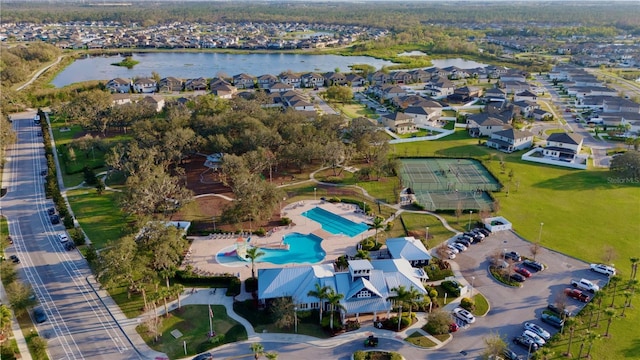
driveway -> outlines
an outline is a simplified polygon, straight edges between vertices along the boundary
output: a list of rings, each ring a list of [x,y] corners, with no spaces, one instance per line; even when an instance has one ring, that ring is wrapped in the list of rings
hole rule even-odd
[[[458,254],[456,260],[464,277],[469,284],[473,283],[473,291],[480,291],[489,301],[491,308],[486,317],[477,319],[476,323],[456,334],[451,342],[441,349],[436,351],[439,359],[477,359],[485,349],[484,338],[493,333],[497,333],[505,337],[509,342],[523,331],[523,322],[533,321],[553,334],[557,330],[538,320],[544,308],[550,303],[555,303],[558,296],[566,302],[570,311],[577,313],[584,304],[565,297],[562,293],[565,288],[570,286],[570,279],[587,278],[602,287],[606,284],[607,277],[589,271],[589,264],[541,247],[536,259],[548,267],[542,272],[533,273],[532,277],[526,280],[522,288],[514,288],[503,285],[492,278],[488,271],[489,259],[494,253],[501,253],[505,250],[519,252],[522,257],[532,257],[530,250],[531,244],[512,232],[499,232],[488,237],[483,243],[472,245],[466,252]],[[526,349],[510,344],[511,349],[526,356]],[[468,354],[461,354],[461,350]]]

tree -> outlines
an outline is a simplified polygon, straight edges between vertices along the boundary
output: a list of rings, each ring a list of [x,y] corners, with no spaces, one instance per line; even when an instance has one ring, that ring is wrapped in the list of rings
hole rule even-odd
[[[397,304],[398,308],[398,332],[401,328],[401,323],[403,306],[404,302],[408,300],[411,295],[410,291],[407,290],[403,284],[399,286],[391,289],[391,291],[397,293],[390,297]]]
[[[0,334],[4,335],[6,330],[11,326],[11,323],[13,316],[10,309],[5,305],[4,304],[0,304]]]
[[[265,352],[264,350],[264,346],[262,344],[258,343],[252,343],[250,346],[251,351],[253,352],[254,358],[256,360],[258,360],[260,356],[263,356]]]
[[[497,358],[501,357],[504,352],[507,348],[507,344],[504,338],[500,334],[496,333],[491,333],[490,335],[484,338],[484,340],[486,347],[483,353],[484,358]]]
[[[624,304],[623,305],[623,309],[621,314],[621,318],[625,316],[625,311],[628,306],[629,305],[627,305],[632,295],[632,292],[627,290],[625,290],[624,292],[623,290],[623,295],[625,298]]]
[[[290,328],[294,324],[296,317],[294,313],[296,309],[291,297],[281,297],[273,300],[269,309],[270,313],[275,325],[279,328]]]
[[[532,254],[534,262],[536,259],[536,257],[539,252],[540,252],[541,248],[540,243],[538,242],[534,242],[530,247],[530,253]]]
[[[327,286],[321,286],[320,283],[316,283],[315,286],[315,290],[310,290],[307,294],[307,296],[316,297],[319,301],[319,305],[320,305],[319,309],[320,323],[322,323],[324,304],[324,302],[327,298],[328,293],[331,288]]]
[[[575,328],[576,322],[575,318],[569,317],[567,318],[566,318],[564,323],[564,327],[567,327],[569,330],[569,334],[568,345],[567,350],[565,354],[568,357],[572,357],[571,352],[571,347]]]
[[[251,247],[246,250],[246,258],[250,259],[251,262],[252,278],[256,278],[255,273],[255,260],[260,257],[265,255],[265,252],[261,251],[260,248],[255,247]]]
[[[28,308],[36,304],[36,299],[34,295],[33,291],[31,287],[22,283],[18,281],[15,281],[6,287],[6,291],[9,298],[9,303],[14,312],[16,316],[20,316],[26,313]]]
[[[432,334],[446,334],[449,330],[449,326],[452,322],[451,313],[442,309],[438,309],[428,314],[427,319],[427,326],[429,330]]]
[[[628,288],[632,289],[631,290],[631,296],[628,301],[627,307],[631,307],[631,303],[634,296],[636,287],[640,281],[636,279],[634,279],[628,281]]]
[[[459,224],[460,218],[462,216],[463,212],[462,204],[459,200],[456,205],[455,213],[456,219],[457,224]]]
[[[341,300],[344,298],[344,294],[336,293],[334,289],[330,289],[327,294],[327,302],[330,306],[330,311],[331,315],[330,320],[330,329],[333,330],[333,327],[334,313],[336,309],[344,309],[344,305],[341,304]]]
[[[587,329],[586,336],[586,340],[589,345],[586,356],[586,358],[590,358],[590,354],[593,344],[596,340],[600,339],[600,335],[592,331],[588,330]]]
[[[382,217],[378,216],[376,216],[373,221],[372,224],[372,226],[375,230],[375,243],[377,247],[377,244],[378,230],[383,229],[384,229],[384,220]]]
[[[635,179],[640,179],[640,152],[634,150],[630,150],[621,155],[615,157],[611,160],[610,167],[610,171],[620,176]]]
[[[607,322],[607,328],[605,334],[602,336],[609,337],[609,332],[610,326],[614,316],[615,316],[616,312],[614,308],[608,307],[610,308],[605,309],[604,312],[608,317]]]
[[[371,260],[370,254],[369,251],[361,249],[358,249],[356,254],[355,257],[356,259]]]
[[[610,306],[611,307],[615,306],[614,305],[617,290],[617,286],[620,281],[621,281],[621,277],[618,275],[614,275],[609,279],[609,283],[612,288],[613,292],[612,296],[612,300]]]
[[[0,264],[0,277],[5,285],[6,286],[9,284],[13,283],[17,278],[17,272],[15,266],[14,268],[14,264],[9,261],[1,261]]]
[[[412,312],[413,306],[418,305],[423,295],[420,291],[412,286],[411,286],[409,290],[409,294],[406,299],[405,302],[409,309],[409,318],[411,322],[412,316]]]
[[[183,293],[184,289],[184,285],[180,284],[175,284],[171,286],[170,291],[172,295],[176,297],[178,304],[178,309],[181,309],[181,300],[180,295]]]
[[[636,278],[637,270],[640,259],[639,257],[632,257],[630,258],[631,264],[631,270],[630,279],[632,279],[632,280]]]

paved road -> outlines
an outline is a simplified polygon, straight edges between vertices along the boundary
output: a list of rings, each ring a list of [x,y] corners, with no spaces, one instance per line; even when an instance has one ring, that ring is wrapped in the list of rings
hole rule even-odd
[[[11,115],[18,140],[16,144],[8,148],[8,167],[4,174],[3,187],[7,187],[8,193],[2,200],[2,212],[8,218],[10,232],[15,242],[8,255],[16,254],[21,258],[20,276],[33,287],[41,307],[45,310],[48,320],[37,326],[40,335],[48,340],[48,349],[51,359],[134,359],[139,357],[118,325],[87,282],[86,278],[91,272],[84,260],[77,251],[66,251],[57,239],[57,234],[65,231],[62,225],[52,225],[46,212],[46,208],[54,206],[44,195],[44,179],[39,173],[46,168],[42,138],[36,135],[41,129],[33,123],[34,112]]]
[[[34,75],[31,79],[22,85],[17,88],[16,91],[21,91],[32,83],[41,75],[47,70],[61,61],[64,56],[60,55],[55,62],[41,69],[37,72]]]

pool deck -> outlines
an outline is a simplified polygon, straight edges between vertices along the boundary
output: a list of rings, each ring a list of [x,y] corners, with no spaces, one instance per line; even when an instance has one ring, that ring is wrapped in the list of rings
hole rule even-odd
[[[358,207],[352,204],[332,203],[320,200],[305,200],[289,204],[283,209],[282,216],[292,219],[293,224],[289,226],[282,226],[264,236],[251,235],[250,245],[259,247],[276,248],[281,246],[283,237],[287,234],[295,232],[303,234],[315,234],[323,239],[321,245],[326,254],[321,263],[330,263],[340,256],[346,254],[353,256],[356,252],[355,245],[366,237],[375,235],[375,230],[368,230],[354,237],[349,237],[345,235],[335,235],[323,230],[320,224],[302,215],[302,213],[313,208],[318,207],[357,223],[363,222],[371,224],[373,218],[360,212]],[[238,276],[243,280],[251,277],[251,262],[243,262],[239,259],[231,263],[219,263],[215,256],[221,252],[228,252],[235,249],[235,243],[239,235],[226,235],[216,234],[212,236],[191,237],[192,243],[187,256],[182,266],[191,265],[196,273],[217,274],[230,273]],[[255,262],[256,271],[261,268],[277,268],[303,265],[305,264],[295,264],[279,265],[266,262]]]

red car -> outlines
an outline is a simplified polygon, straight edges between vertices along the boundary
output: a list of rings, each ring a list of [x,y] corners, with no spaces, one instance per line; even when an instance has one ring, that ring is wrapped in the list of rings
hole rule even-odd
[[[449,326],[449,332],[451,333],[455,332],[459,330],[459,325],[456,323],[451,323]]]
[[[564,291],[565,295],[569,297],[587,303],[589,300],[591,298],[580,290],[571,288],[566,288]]]
[[[528,278],[531,276],[531,272],[524,268],[520,267],[516,267],[514,271],[521,275],[527,278]]]

